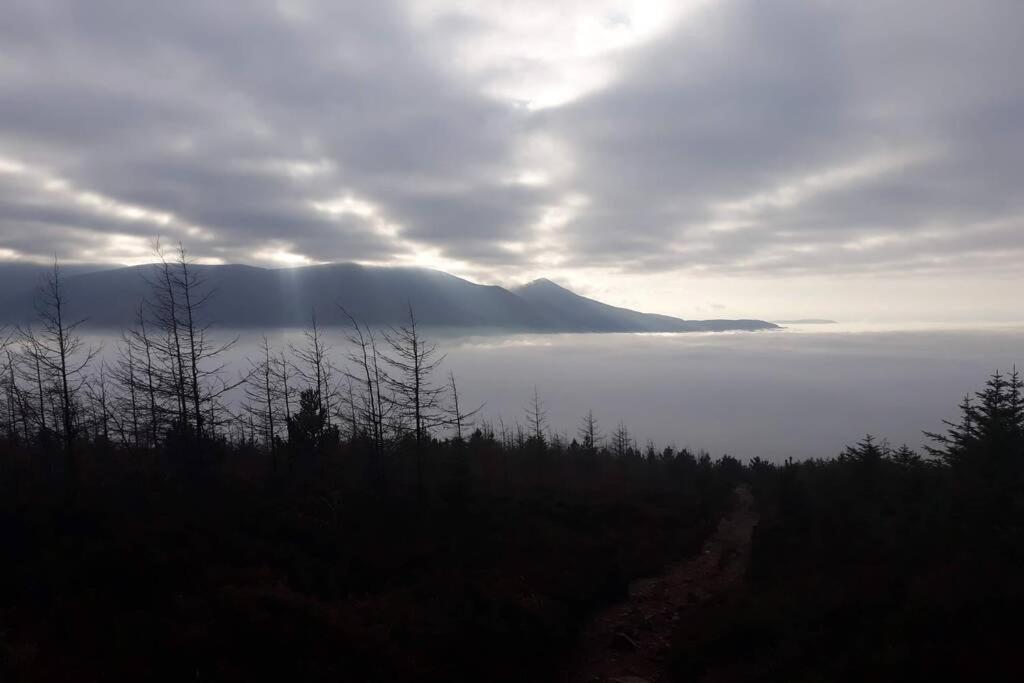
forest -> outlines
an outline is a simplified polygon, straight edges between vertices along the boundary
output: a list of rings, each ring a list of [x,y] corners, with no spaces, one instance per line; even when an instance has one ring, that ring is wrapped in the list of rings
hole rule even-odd
[[[482,421],[479,405],[466,405],[440,348],[422,333],[411,305],[407,323],[379,331],[350,315],[345,329],[320,327],[313,312],[302,342],[277,349],[266,339],[244,373],[230,374],[223,359],[233,342],[215,336],[202,311],[211,296],[182,247],[159,251],[135,325],[123,331],[114,355],[86,345],[58,264],[38,291],[36,321],[2,333],[0,434],[0,679],[18,681],[166,680],[575,681],[577,644],[594,613],[630,598],[631,583],[699,554],[742,490],[749,493],[758,518],[740,583],[681,610],[659,667],[663,680],[697,681],[921,679],[927,676],[1009,681],[1024,673],[1019,654],[1024,507],[1024,384],[1016,370],[990,377],[920,453],[868,436],[834,457],[777,464],[639,443],[625,424],[608,430],[590,413],[582,417],[576,435],[553,433],[538,391],[513,423]],[[631,647],[635,639],[623,633],[609,648]]]

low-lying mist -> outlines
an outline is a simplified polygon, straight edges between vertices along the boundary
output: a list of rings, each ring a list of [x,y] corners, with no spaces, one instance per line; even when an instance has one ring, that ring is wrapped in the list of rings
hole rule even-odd
[[[1024,359],[1024,326],[966,330],[918,329],[895,331],[856,331],[849,327],[810,326],[773,332],[645,335],[621,334],[454,335],[440,330],[424,331],[448,355],[436,382],[445,383],[448,368],[455,372],[463,405],[486,404],[477,419],[513,427],[517,421],[525,426],[525,411],[536,385],[552,432],[574,437],[582,415],[592,409],[606,435],[623,422],[641,447],[650,439],[660,447],[669,444],[739,457],[778,460],[833,456],[868,432],[898,445],[921,446],[923,429],[938,430],[965,394],[979,388],[988,374]],[[258,334],[246,329],[229,355],[229,374],[244,371],[246,357],[257,357]],[[333,359],[343,367],[347,351],[342,328],[327,328]],[[301,342],[302,330],[273,330],[266,335],[278,350]],[[112,353],[116,340],[106,339],[105,354]]]

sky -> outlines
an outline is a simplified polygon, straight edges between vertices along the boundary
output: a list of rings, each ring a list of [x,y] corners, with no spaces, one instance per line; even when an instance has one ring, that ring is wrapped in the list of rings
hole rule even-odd
[[[0,0],[0,260],[129,264],[148,262],[154,237],[185,244],[203,262],[287,266],[336,261],[433,267],[480,282],[513,285],[543,276],[611,303],[686,317],[835,318],[845,320],[1024,321],[1024,4],[1018,0],[771,0],[552,0],[176,1]]]

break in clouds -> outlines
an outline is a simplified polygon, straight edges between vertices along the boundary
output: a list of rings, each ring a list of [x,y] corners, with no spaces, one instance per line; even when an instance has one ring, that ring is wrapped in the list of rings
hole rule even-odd
[[[774,273],[1013,271],[1024,252],[1024,125],[1024,82],[1018,72],[1024,53],[1024,6],[1015,0],[864,2],[726,0],[722,2],[351,2],[143,3],[3,0],[0,27],[0,258],[130,263],[147,260],[154,235],[183,240],[203,260],[279,265],[338,260],[429,265],[470,276],[525,277],[559,271]]]

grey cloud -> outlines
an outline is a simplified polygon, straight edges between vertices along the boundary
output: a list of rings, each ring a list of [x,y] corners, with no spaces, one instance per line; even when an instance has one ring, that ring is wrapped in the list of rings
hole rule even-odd
[[[289,242],[315,258],[387,259],[410,246],[374,232],[365,221],[328,219],[314,211],[311,204],[347,194],[373,202],[383,216],[406,227],[401,237],[455,251],[462,241],[508,240],[530,209],[511,205],[507,190],[494,188],[514,147],[523,116],[445,77],[422,56],[401,13],[389,5],[311,3],[312,21],[289,21],[273,3],[251,3],[231,11],[219,3],[140,4],[98,3],[89,5],[55,3],[13,6],[8,31],[23,37],[9,44],[13,62],[35,64],[33,77],[0,81],[0,149],[30,163],[40,161],[46,169],[82,189],[176,215],[183,223],[203,226],[214,239],[194,247],[241,261],[264,241]],[[299,179],[265,169],[289,161],[320,164],[319,172]],[[101,233],[124,230],[114,219],[105,228],[84,212],[78,224]],[[424,193],[421,180],[459,188],[437,198]],[[4,232],[23,230],[11,215]],[[60,207],[62,224],[74,208]]]
[[[559,232],[570,267],[606,266],[628,270],[710,269],[725,272],[960,268],[1011,262],[1024,252],[1024,197],[1018,190],[1024,167],[1024,88],[1016,71],[1024,42],[1024,9],[1017,1],[808,3],[729,0],[707,5],[654,42],[620,55],[611,85],[559,108],[531,112],[482,94],[482,83],[444,66],[437,46],[484,29],[463,15],[440,20],[426,37],[402,2],[163,3],[8,0],[0,32],[0,154],[117,202],[172,214],[179,220],[168,227],[106,213],[33,185],[29,176],[0,172],[0,247],[34,255],[102,247],[113,234],[189,236],[184,226],[200,225],[206,237],[190,245],[196,254],[246,262],[265,247],[286,247],[315,259],[393,260],[423,247],[504,273],[527,265],[535,254],[506,249],[507,243],[529,243],[544,212],[570,194],[589,199]],[[708,227],[723,218],[721,207],[875,157],[905,153],[908,164],[808,192],[796,202],[765,203],[743,212],[744,227],[726,232]],[[544,187],[509,184],[528,137],[541,132],[566,145],[574,171]],[[381,220],[401,227],[397,238],[357,215],[325,215],[312,205],[344,196],[370,202]],[[877,247],[854,249],[849,244],[883,235],[893,238]]]
[[[595,200],[570,228],[572,242],[585,250],[581,262],[601,257],[637,269],[707,266],[731,268],[794,242],[830,245],[884,232],[901,236],[925,233],[937,223],[959,224],[968,236],[976,223],[1024,215],[1024,203],[1013,187],[1022,175],[1024,87],[1009,75],[1024,39],[1024,9],[1012,3],[808,3],[719,2],[637,57],[616,86],[552,114],[553,125],[569,138],[583,161],[576,182]],[[700,227],[716,218],[714,204],[764,193],[804,177],[900,150],[934,156],[889,172],[818,192],[792,206],[766,207],[745,216],[753,229],[708,236]],[[861,252],[829,249],[800,257],[805,268],[862,267],[881,262],[892,266],[883,249]],[[712,248],[672,257],[651,253],[651,242],[693,241],[710,238]],[[971,246],[960,242],[939,244],[922,237],[917,247],[952,256]],[[1004,249],[1024,251],[1024,225],[1000,234]],[[767,259],[762,267],[771,270],[788,261]]]

